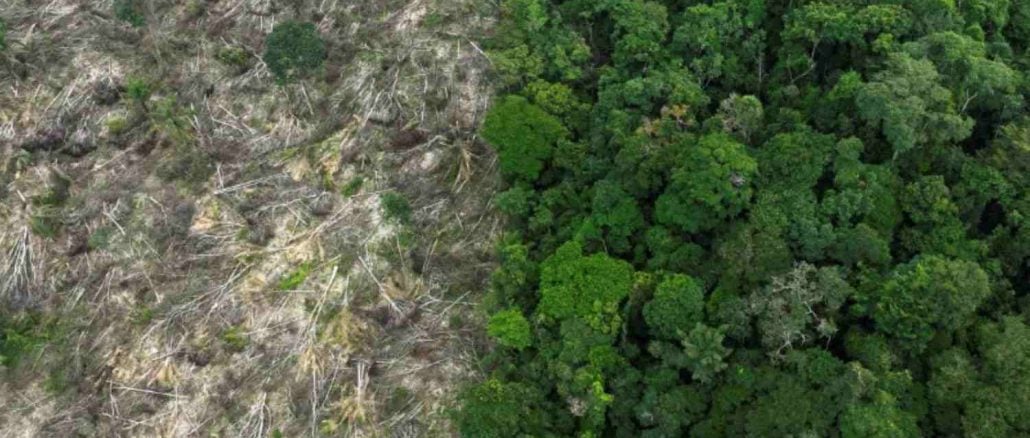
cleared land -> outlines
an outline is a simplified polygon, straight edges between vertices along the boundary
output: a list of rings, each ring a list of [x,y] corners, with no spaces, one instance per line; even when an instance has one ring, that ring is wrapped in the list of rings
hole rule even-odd
[[[486,61],[475,42],[489,26],[490,6],[470,1],[147,1],[138,28],[116,17],[117,1],[5,2],[0,11],[7,24],[7,48],[0,56],[0,179],[0,292],[8,304],[0,319],[21,347],[8,352],[0,392],[0,436],[384,436],[439,436],[453,433],[447,414],[457,381],[473,376],[475,344],[482,341],[481,324],[473,308],[493,269],[493,243],[501,228],[488,198],[498,184],[494,156],[473,134],[490,100]],[[266,35],[283,20],[314,22],[329,51],[325,66],[306,80],[279,87],[261,58]],[[133,101],[131,86],[146,85],[147,97]]]

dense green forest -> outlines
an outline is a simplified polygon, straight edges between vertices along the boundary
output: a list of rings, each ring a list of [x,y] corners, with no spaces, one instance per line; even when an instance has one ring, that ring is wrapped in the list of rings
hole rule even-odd
[[[509,220],[487,306],[491,316],[487,330],[497,345],[482,362],[485,380],[463,391],[457,419],[463,436],[700,437],[904,437],[927,436],[1013,437],[1030,435],[1030,138],[1025,98],[1030,91],[1030,1],[1012,0],[502,0],[502,21],[486,48],[502,89],[480,132],[495,149],[508,187],[495,200]]]

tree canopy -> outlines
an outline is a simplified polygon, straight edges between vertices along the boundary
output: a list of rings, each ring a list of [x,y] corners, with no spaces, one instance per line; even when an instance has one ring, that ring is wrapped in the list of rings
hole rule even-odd
[[[499,31],[484,46],[496,69],[499,96],[482,124],[482,138],[496,150],[507,187],[496,201],[509,220],[487,306],[497,346],[484,355],[485,382],[471,387],[457,413],[463,436],[673,437],[678,436],[826,436],[833,437],[1020,436],[1030,434],[1030,345],[1030,115],[1026,110],[1030,56],[1030,6],[1021,1],[739,0],[501,0]]]

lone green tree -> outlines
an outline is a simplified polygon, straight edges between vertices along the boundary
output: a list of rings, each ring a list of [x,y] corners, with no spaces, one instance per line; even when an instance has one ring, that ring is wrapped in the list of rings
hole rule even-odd
[[[265,51],[263,59],[280,84],[288,83],[304,77],[321,67],[326,56],[325,44],[318,34],[314,24],[291,21],[286,21],[275,26],[267,38]]]

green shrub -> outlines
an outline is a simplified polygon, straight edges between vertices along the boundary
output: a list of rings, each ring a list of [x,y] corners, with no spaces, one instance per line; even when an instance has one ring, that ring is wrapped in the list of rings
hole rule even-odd
[[[279,290],[284,291],[289,291],[294,289],[301,285],[306,280],[312,269],[312,264],[309,262],[305,262],[300,265],[292,272],[281,279],[278,285]]]
[[[60,333],[57,321],[52,318],[48,318],[36,313],[30,313],[14,316],[0,315],[0,367],[9,368],[17,366],[22,359],[32,352],[57,339]]]
[[[239,352],[245,349],[249,342],[248,338],[240,326],[234,326],[225,330],[222,334],[221,339],[229,351],[235,352]]]
[[[118,136],[127,131],[128,127],[128,122],[125,117],[117,116],[113,116],[104,121],[109,134],[112,136]]]
[[[193,111],[178,104],[177,99],[173,96],[169,96],[158,100],[150,114],[153,129],[165,136],[175,141],[179,146],[187,146],[192,143],[193,137],[193,128],[191,122]]]
[[[267,66],[276,77],[281,85],[309,75],[323,64],[326,54],[325,44],[318,34],[314,24],[291,21],[287,21],[274,26],[272,33],[266,38],[266,46],[263,58]]]
[[[392,220],[404,224],[409,223],[412,218],[412,209],[408,200],[401,195],[395,192],[389,192],[382,195],[381,199],[384,215],[388,220]]]
[[[235,46],[226,46],[219,50],[216,57],[220,62],[241,72],[246,70],[250,63],[250,54],[243,48]]]
[[[146,22],[144,14],[144,4],[143,0],[115,0],[114,5],[114,13],[117,18],[130,24],[134,27],[142,27]]]
[[[127,79],[125,87],[125,96],[132,101],[141,105],[146,109],[146,102],[152,94],[152,86],[148,81],[140,77],[133,76]]]
[[[348,181],[341,191],[341,194],[346,197],[352,196],[358,193],[364,183],[364,178],[360,176],[357,176]]]

